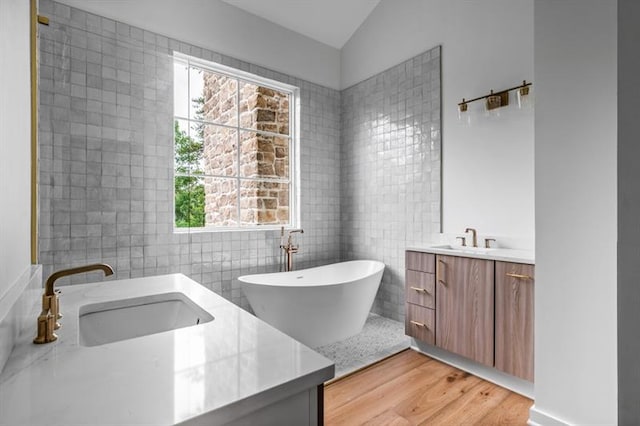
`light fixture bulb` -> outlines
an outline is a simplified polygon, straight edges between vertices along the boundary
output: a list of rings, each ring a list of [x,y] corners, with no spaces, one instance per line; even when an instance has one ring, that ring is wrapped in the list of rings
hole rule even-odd
[[[470,123],[471,117],[469,112],[468,111],[468,103],[465,101],[464,97],[459,105],[458,103],[458,119],[459,123],[467,126],[471,124]]]
[[[532,97],[530,94],[530,86],[524,80],[522,85],[517,91],[517,101],[519,109],[532,109]]]

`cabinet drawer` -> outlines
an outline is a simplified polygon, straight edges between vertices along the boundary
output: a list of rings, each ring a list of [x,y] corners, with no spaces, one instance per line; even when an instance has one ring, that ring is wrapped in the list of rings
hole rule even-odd
[[[406,301],[413,304],[433,309],[435,308],[435,297],[434,293],[435,287],[435,275],[427,273],[410,270],[406,270],[405,280],[406,282]]]
[[[431,309],[409,303],[406,303],[405,328],[405,333],[423,342],[431,344],[435,344],[435,311]]]
[[[411,251],[406,251],[406,257],[405,261],[406,269],[430,273],[435,273],[435,255],[428,253],[417,252]]]

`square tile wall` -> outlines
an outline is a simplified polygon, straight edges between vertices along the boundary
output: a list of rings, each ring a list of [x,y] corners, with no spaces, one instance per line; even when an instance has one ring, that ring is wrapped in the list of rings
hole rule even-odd
[[[341,92],[341,251],[343,260],[368,258],[383,261],[386,265],[383,280],[374,305],[374,311],[386,317],[402,321],[404,317],[404,251],[407,246],[427,242],[441,230],[441,149],[441,83],[440,47],[438,46],[351,87]]]
[[[299,87],[301,107],[300,167],[301,173],[301,224],[306,233],[296,236],[301,248],[295,259],[298,268],[335,262],[340,260],[340,92],[115,21],[47,0],[40,0],[40,12],[50,18],[50,26],[40,26],[39,51],[39,258],[45,278],[54,270],[96,262],[105,262],[114,266],[116,279],[181,272],[243,307],[249,307],[235,278],[243,274],[278,270],[279,255],[279,231],[175,233],[173,229],[173,89],[173,70],[172,53],[176,51],[229,66]],[[94,273],[61,280],[61,284],[102,281],[101,274]]]
[[[404,250],[407,245],[424,242],[440,230],[440,47],[431,50],[340,92],[48,0],[41,0],[40,11],[51,19],[50,27],[40,27],[39,220],[40,260],[45,278],[54,270],[94,262],[108,262],[116,268],[116,278],[182,272],[241,306],[248,307],[235,278],[242,274],[277,270],[280,255],[278,231],[194,233],[173,233],[173,172],[172,51],[178,51],[300,87],[301,107],[301,221],[306,233],[297,237],[303,250],[295,256],[298,268],[367,257],[385,262],[387,269],[373,310],[385,316],[402,321],[404,314]],[[72,283],[102,280],[98,273],[66,279]]]

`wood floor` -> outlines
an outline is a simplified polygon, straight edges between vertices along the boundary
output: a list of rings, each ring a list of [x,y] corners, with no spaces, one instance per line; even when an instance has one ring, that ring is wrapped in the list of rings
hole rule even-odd
[[[421,354],[412,350],[407,350],[373,366],[325,386],[324,393],[325,425],[391,425],[396,426],[415,425],[526,425],[529,409],[534,401]]]

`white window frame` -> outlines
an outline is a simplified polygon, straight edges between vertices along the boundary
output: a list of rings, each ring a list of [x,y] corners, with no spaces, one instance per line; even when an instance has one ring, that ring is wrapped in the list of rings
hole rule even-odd
[[[191,123],[197,122],[235,129],[240,139],[240,131],[248,131],[276,137],[286,137],[290,139],[289,150],[289,179],[271,179],[249,178],[240,176],[240,163],[238,158],[237,175],[232,177],[228,176],[202,175],[204,177],[222,178],[226,179],[235,178],[238,190],[238,223],[240,223],[241,204],[240,199],[240,181],[255,181],[285,183],[289,184],[289,224],[256,224],[241,226],[176,227],[175,220],[175,188],[176,168],[172,165],[172,212],[174,233],[208,232],[249,231],[258,231],[280,230],[284,225],[284,229],[294,229],[300,227],[300,175],[299,132],[300,89],[295,86],[283,83],[210,61],[173,51],[173,63],[182,63],[189,68],[194,67],[224,75],[237,80],[270,88],[289,95],[289,134],[287,135],[241,127],[240,122],[239,98],[237,103],[238,117],[237,126],[233,126],[175,115],[175,109],[173,115],[172,124],[176,120],[182,120]],[[175,154],[175,138],[173,142],[172,159]],[[189,86],[187,93],[191,93]],[[240,148],[238,139],[238,153]]]

